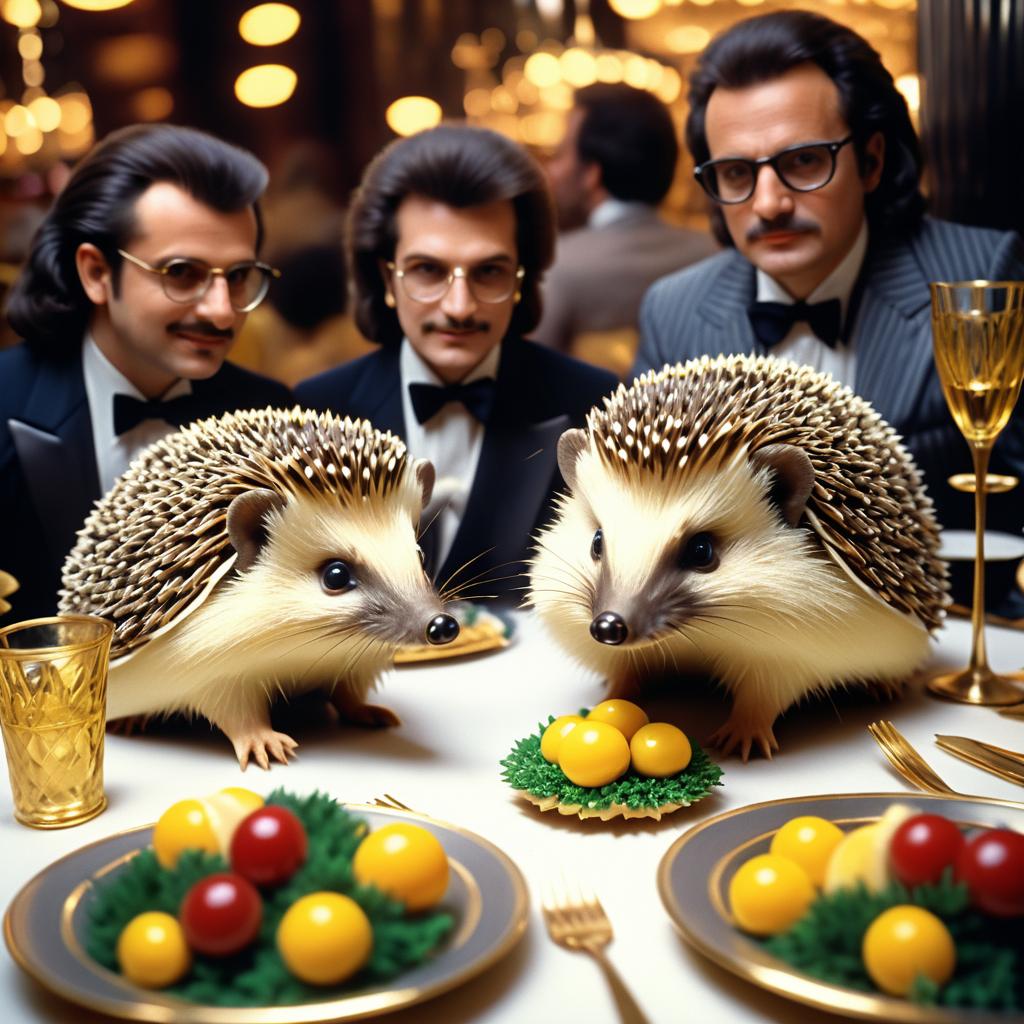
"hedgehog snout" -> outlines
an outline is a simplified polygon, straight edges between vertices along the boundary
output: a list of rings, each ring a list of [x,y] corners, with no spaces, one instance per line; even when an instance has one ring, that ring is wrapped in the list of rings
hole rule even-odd
[[[426,639],[429,644],[438,646],[450,643],[459,635],[460,629],[458,622],[452,615],[441,613],[431,619],[426,628],[425,635]]]
[[[590,632],[594,639],[601,643],[612,645],[620,645],[626,640],[629,634],[628,625],[621,615],[613,611],[604,611],[595,617],[590,624]]]

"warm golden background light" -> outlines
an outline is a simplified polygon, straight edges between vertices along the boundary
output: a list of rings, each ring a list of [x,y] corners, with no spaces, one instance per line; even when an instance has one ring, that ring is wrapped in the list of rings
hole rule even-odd
[[[279,105],[287,101],[293,93],[297,83],[296,71],[286,65],[274,64],[266,64],[252,67],[242,72],[235,81],[235,94],[239,101],[250,107],[263,108]]]
[[[238,28],[239,33],[244,41],[252,45],[261,46],[270,46],[282,43],[294,36],[302,22],[299,12],[292,6],[280,3],[264,3],[250,9],[240,17]]]
[[[442,113],[440,105],[432,99],[422,96],[406,96],[393,101],[386,110],[385,119],[390,129],[400,136],[408,136],[436,125],[441,121]]]

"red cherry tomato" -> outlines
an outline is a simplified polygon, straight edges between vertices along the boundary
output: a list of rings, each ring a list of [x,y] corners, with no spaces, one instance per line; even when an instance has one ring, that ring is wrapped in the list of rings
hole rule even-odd
[[[225,956],[238,952],[255,939],[261,926],[263,909],[260,895],[249,881],[233,873],[218,873],[197,882],[186,894],[179,911],[179,919],[190,947],[199,952],[213,956]]]
[[[307,837],[303,825],[292,812],[281,806],[267,805],[253,812],[238,825],[230,844],[230,861],[233,870],[257,885],[276,885],[288,879],[305,861],[307,853]]]
[[[957,825],[945,817],[933,814],[920,814],[907,819],[894,833],[890,847],[890,861],[893,873],[897,880],[906,886],[911,887],[926,883],[935,883],[939,881],[945,868],[954,864],[965,840]]]
[[[967,883],[972,903],[977,907],[995,916],[1008,917],[1024,915],[1024,835],[1005,829],[991,829],[974,835],[962,848],[956,862],[956,879]]]

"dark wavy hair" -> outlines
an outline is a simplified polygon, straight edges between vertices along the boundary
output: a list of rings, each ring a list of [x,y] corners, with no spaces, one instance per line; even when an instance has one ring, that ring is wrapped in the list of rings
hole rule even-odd
[[[842,114],[852,134],[861,170],[865,173],[865,144],[878,131],[885,139],[883,170],[878,187],[866,196],[866,211],[870,227],[882,231],[915,229],[924,214],[925,202],[919,187],[922,168],[921,148],[904,99],[876,51],[858,34],[826,17],[804,10],[787,10],[746,19],[717,36],[702,53],[690,80],[689,100],[690,110],[686,126],[686,142],[697,165],[710,158],[705,129],[706,107],[715,88],[741,89],[775,79],[801,64],[814,63],[834,82],[839,93]],[[720,208],[711,202],[712,228],[721,243],[732,245]]]
[[[385,304],[385,285],[379,262],[393,259],[397,243],[396,212],[403,200],[413,194],[459,209],[500,201],[510,201],[515,211],[518,257],[525,271],[520,300],[513,310],[509,333],[523,336],[539,322],[541,311],[540,281],[544,270],[550,265],[554,255],[555,225],[553,205],[542,170],[533,158],[516,143],[491,130],[456,124],[446,124],[391,143],[370,162],[350,208],[347,235],[354,290],[356,323],[366,337],[382,345],[397,345],[404,336],[396,312]]]
[[[127,246],[135,232],[135,202],[153,183],[170,182],[218,212],[233,213],[251,206],[258,220],[257,248],[262,240],[262,222],[258,203],[269,177],[263,164],[253,154],[198,130],[163,124],[129,126],[109,134],[79,162],[34,236],[26,262],[9,295],[5,311],[11,327],[34,347],[55,354],[76,350],[94,309],[83,289],[76,268],[75,255],[80,244],[90,242],[102,252],[113,273],[116,289],[122,260],[116,251]]]
[[[595,163],[600,167],[603,187],[614,197],[624,201],[639,201],[656,207],[671,187],[679,152],[675,127],[667,108],[652,93],[621,83],[594,83],[575,92],[575,107],[583,112],[577,139],[577,154],[582,163]]]

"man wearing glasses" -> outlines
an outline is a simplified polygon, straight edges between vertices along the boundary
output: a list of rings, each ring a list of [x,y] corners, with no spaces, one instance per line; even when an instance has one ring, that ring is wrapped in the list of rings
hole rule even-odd
[[[929,281],[1024,279],[1024,252],[1017,234],[944,223],[924,216],[919,145],[904,100],[874,50],[854,32],[812,12],[792,10],[745,20],[716,38],[703,53],[692,76],[686,138],[696,164],[696,177],[711,201],[712,225],[727,251],[656,283],[644,298],[636,373],[707,354],[757,353],[786,358],[827,372],[865,398],[892,424],[916,458],[943,527],[973,529],[973,500],[948,486],[950,474],[971,471],[970,454],[947,409],[934,367],[931,338]],[[995,447],[991,472],[1024,476],[1024,414],[1020,406]],[[1021,501],[1012,493],[989,501],[989,527],[1020,534],[1024,521]],[[1024,617],[1022,602],[1004,613]]]
[[[25,342],[0,354],[0,565],[21,581],[10,616],[21,618],[53,613],[61,567],[90,508],[142,448],[191,420],[235,409],[292,404],[284,386],[224,362],[245,315],[262,301],[275,270],[257,260],[261,231],[257,202],[266,187],[267,171],[253,155],[198,131],[164,125],[135,126],[111,134],[77,166],[35,236],[26,264],[9,297],[6,316]]]
[[[462,589],[462,596],[517,597],[526,581],[520,577],[536,525],[550,510],[554,491],[562,486],[555,459],[557,439],[566,428],[582,425],[587,411],[617,384],[610,374],[523,340],[540,317],[540,279],[552,258],[554,231],[552,203],[540,168],[520,147],[494,132],[464,126],[444,125],[389,145],[368,167],[350,212],[348,241],[356,294],[356,320],[364,335],[381,345],[380,350],[300,384],[295,391],[303,404],[365,419],[404,438],[414,456],[430,459],[437,471],[433,497],[424,514],[422,542],[428,571],[440,582]]]

